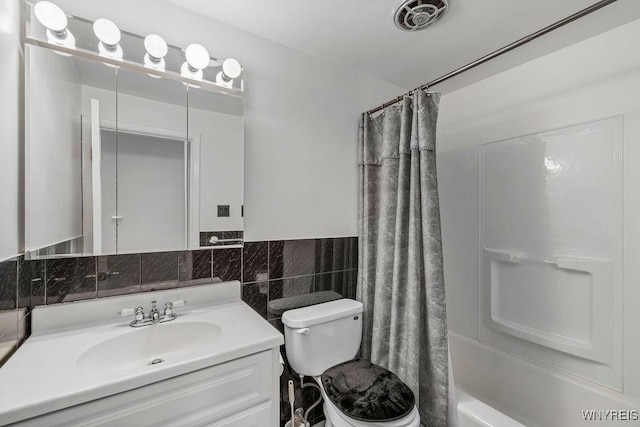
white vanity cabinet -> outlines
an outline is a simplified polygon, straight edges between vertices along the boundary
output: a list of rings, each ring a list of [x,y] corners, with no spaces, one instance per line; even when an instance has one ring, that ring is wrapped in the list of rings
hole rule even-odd
[[[274,358],[278,355],[271,350],[259,353],[131,390],[19,422],[11,425],[32,427],[107,426],[119,427],[128,426],[182,426],[186,427],[205,426],[273,427],[278,421],[273,419],[274,407],[279,408],[277,389],[274,397],[273,380]]]
[[[283,336],[265,320],[240,300],[240,282],[220,283],[37,308],[32,312],[34,333],[0,370],[0,426],[59,427],[84,426],[140,427],[149,426],[194,427],[202,426],[231,427],[275,427],[279,426],[280,398],[280,347],[284,342]],[[172,301],[189,300],[189,305],[178,309],[176,320],[132,329],[126,320],[110,320],[121,307],[150,306],[151,301]]]

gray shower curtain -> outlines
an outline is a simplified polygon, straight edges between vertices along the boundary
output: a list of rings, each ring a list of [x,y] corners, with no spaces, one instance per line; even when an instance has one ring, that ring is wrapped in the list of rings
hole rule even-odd
[[[410,387],[415,395],[423,426],[444,426],[456,424],[449,415],[449,388],[448,345],[439,204],[436,171],[436,127],[440,95],[419,90],[410,97],[405,97],[401,105],[386,108],[383,114],[373,118],[364,113],[360,130],[359,161],[359,259],[357,297],[364,305],[362,356],[392,371]]]

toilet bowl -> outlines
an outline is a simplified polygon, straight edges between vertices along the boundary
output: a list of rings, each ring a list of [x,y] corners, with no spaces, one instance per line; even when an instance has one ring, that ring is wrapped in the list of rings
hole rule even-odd
[[[361,344],[363,306],[360,302],[349,299],[341,299],[312,306],[286,311],[281,318],[285,328],[285,346],[288,360],[294,370],[299,374],[313,377],[320,387],[323,400],[323,408],[326,420],[325,427],[419,427],[419,412],[413,403],[413,394],[395,375],[376,365],[355,358]],[[341,375],[340,370],[349,365],[352,369],[352,374],[347,381],[340,381],[340,387],[353,387],[355,396],[360,396],[356,392],[366,391],[371,378],[367,379],[367,373],[374,369],[378,374],[382,371],[385,385],[402,387],[412,399],[402,399],[406,404],[395,413],[374,409],[382,407],[397,407],[383,400],[390,399],[387,395],[375,394],[365,400],[364,407],[360,404],[358,414],[349,413],[350,409],[336,395],[325,388],[329,373],[337,372]],[[365,406],[369,403],[372,409],[368,412]],[[324,382],[321,374],[325,374]]]

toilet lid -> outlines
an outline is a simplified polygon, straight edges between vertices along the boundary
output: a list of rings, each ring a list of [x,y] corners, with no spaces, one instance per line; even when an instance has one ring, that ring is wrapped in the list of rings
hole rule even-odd
[[[337,408],[349,417],[361,421],[393,421],[404,417],[412,411],[415,404],[415,397],[410,388],[405,384],[393,373],[379,366],[362,359],[355,359],[335,366],[325,371],[321,377],[325,393]]]

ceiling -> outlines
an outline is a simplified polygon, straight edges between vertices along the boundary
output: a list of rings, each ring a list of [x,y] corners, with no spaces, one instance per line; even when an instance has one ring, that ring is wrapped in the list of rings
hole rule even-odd
[[[424,30],[412,33],[400,31],[393,23],[393,15],[400,0],[242,0],[169,0],[176,4],[265,38],[312,55],[347,66],[404,88],[412,88],[436,78],[597,2],[592,0],[450,0],[450,10],[440,21]],[[640,17],[640,0],[620,0],[615,3],[554,33],[541,38],[537,49],[531,49],[532,55],[544,54]],[[520,55],[519,63],[531,59]],[[506,68],[516,65],[504,63]]]

